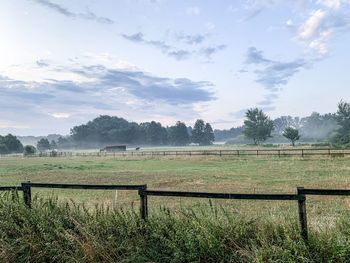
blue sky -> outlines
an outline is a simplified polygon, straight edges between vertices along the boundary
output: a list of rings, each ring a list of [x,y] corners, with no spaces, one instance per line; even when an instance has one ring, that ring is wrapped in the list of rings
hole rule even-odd
[[[0,2],[0,134],[13,133],[20,135],[41,135],[51,133],[68,134],[70,128],[103,114],[113,115],[139,122],[157,120],[166,125],[172,125],[179,119],[191,126],[197,118],[203,118],[217,128],[228,128],[242,124],[244,112],[249,107],[261,107],[273,118],[283,115],[305,116],[314,111],[322,113],[335,112],[337,103],[342,99],[350,101],[350,75],[348,71],[350,56],[350,0],[248,0],[234,1],[116,0],[8,0]]]

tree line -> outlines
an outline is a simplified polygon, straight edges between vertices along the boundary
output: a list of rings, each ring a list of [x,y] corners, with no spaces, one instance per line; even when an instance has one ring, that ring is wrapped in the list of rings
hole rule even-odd
[[[138,124],[134,122],[129,122],[122,118],[104,115],[98,117],[93,120],[81,125],[73,127],[69,136],[65,137],[59,137],[56,141],[52,140],[51,143],[48,139],[43,138],[38,141],[37,147],[40,151],[44,150],[55,149],[84,148],[99,148],[107,145],[118,144],[123,144],[136,146],[141,145],[161,146],[165,145],[184,146],[193,143],[200,145],[212,145],[215,139],[213,130],[210,124],[205,122],[201,118],[196,121],[193,127],[187,127],[185,123],[178,121],[174,126],[163,127],[161,123],[153,121]]]
[[[289,140],[293,146],[299,140],[311,140],[319,139],[323,141],[328,141],[334,145],[350,146],[350,104],[346,102],[342,101],[338,103],[338,109],[336,113],[322,115],[318,113],[313,113],[309,116],[304,118],[285,116],[272,120],[261,109],[253,108],[246,111],[245,115],[244,126],[233,128],[229,130],[217,130],[213,131],[212,126],[199,118],[192,127],[180,121],[173,126],[163,127],[161,123],[153,121],[141,123],[129,122],[122,118],[104,115],[86,123],[72,128],[69,136],[61,136],[56,140],[49,141],[47,138],[41,138],[35,147],[30,145],[23,146],[16,136],[9,134],[5,136],[0,136],[0,154],[19,153],[31,154],[37,151],[42,151],[59,149],[82,148],[96,148],[111,144],[144,145],[160,146],[165,145],[183,146],[193,143],[200,145],[211,145],[217,139],[222,139],[231,136],[248,143],[259,144],[274,138],[280,143],[282,138]]]
[[[246,110],[243,133],[245,137],[251,139],[256,145],[267,140],[269,138],[273,137],[273,131],[276,131],[277,136],[281,135],[290,141],[293,146],[302,136],[299,130],[310,130],[314,132],[314,137],[309,137],[308,139],[313,138],[322,133],[327,133],[328,141],[334,145],[350,146],[350,104],[346,102],[342,101],[338,103],[338,111],[334,114],[329,114],[321,115],[317,113],[313,113],[310,117],[302,119],[304,123],[298,118],[282,117],[273,121],[260,109],[256,108]],[[307,136],[311,136],[309,132]]]

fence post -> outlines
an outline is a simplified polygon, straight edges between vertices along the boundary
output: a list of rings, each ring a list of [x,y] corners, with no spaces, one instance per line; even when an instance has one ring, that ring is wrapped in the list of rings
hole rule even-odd
[[[219,154],[220,152],[220,158],[222,155],[222,151],[220,149]]]
[[[31,202],[32,201],[31,198],[31,190],[30,181],[26,182],[28,183],[21,183],[21,184],[23,191],[23,196],[25,204],[30,208],[32,207]]]
[[[144,185],[142,189],[139,190],[140,202],[140,214],[142,219],[146,221],[147,221],[148,217],[148,209],[147,194],[145,192],[147,189],[147,185]]]
[[[300,225],[301,229],[301,234],[305,241],[306,240],[307,242],[308,238],[307,219],[306,206],[306,199],[305,194],[302,193],[302,190],[305,188],[303,187],[297,187],[297,194],[303,198],[300,200],[298,200],[298,204],[299,220]]]
[[[304,150],[302,148],[301,151],[302,157],[304,157]]]
[[[237,150],[237,156],[241,155],[239,154],[239,150]]]

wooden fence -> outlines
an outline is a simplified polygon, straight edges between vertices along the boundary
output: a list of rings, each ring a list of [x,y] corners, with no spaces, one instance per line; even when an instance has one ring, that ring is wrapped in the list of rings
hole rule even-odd
[[[278,157],[291,156],[299,156],[301,157],[317,155],[339,157],[343,157],[350,154],[350,149],[313,148],[298,148],[276,149],[264,149],[237,149],[231,150],[227,149],[223,150],[167,150],[147,151],[149,150],[133,151],[129,150],[122,152],[51,152],[38,153],[34,155],[30,155],[29,157],[72,157],[76,156],[85,157],[102,157],[133,156],[208,156],[257,156],[274,156]],[[22,154],[12,154],[10,155],[1,155],[0,157],[22,157]]]
[[[302,237],[306,240],[308,239],[307,214],[306,207],[306,196],[309,195],[345,196],[350,196],[350,189],[316,189],[297,187],[296,194],[251,194],[229,193],[190,192],[154,190],[148,190],[146,185],[97,185],[75,184],[61,184],[39,183],[24,182],[19,186],[0,186],[0,191],[23,191],[24,202],[30,209],[32,206],[32,197],[31,192],[32,188],[44,188],[67,189],[101,190],[137,190],[140,198],[140,215],[143,220],[147,221],[148,217],[148,196],[169,197],[205,198],[214,199],[228,199],[251,200],[287,201],[297,201],[298,205],[298,214],[301,233]]]

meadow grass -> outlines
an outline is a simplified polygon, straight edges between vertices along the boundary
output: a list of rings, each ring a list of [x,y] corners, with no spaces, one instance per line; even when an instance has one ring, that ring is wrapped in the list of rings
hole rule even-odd
[[[296,217],[291,216],[249,217],[230,211],[223,207],[208,204],[190,208],[183,207],[175,212],[163,207],[154,210],[147,222],[141,220],[136,210],[112,209],[97,205],[94,209],[87,209],[83,205],[72,202],[60,202],[51,198],[34,198],[32,210],[28,209],[16,193],[5,193],[0,197],[0,262],[146,262],[271,262],[350,262],[350,213],[345,213],[332,225],[316,230],[311,230],[309,241],[305,242],[300,235]]]
[[[58,183],[109,184],[147,184],[150,189],[190,191],[227,192],[250,193],[294,193],[296,186],[327,188],[350,188],[350,158],[312,157],[257,157],[253,156],[245,157],[185,156],[167,157],[114,157],[30,158],[10,158],[0,159],[0,185],[17,185],[24,181]],[[71,199],[78,203],[83,202],[87,205],[103,204],[118,207],[129,207],[138,205],[138,196],[136,192],[128,191],[102,191],[33,189],[33,193],[42,196],[56,196],[60,199],[67,200]],[[350,199],[345,197],[309,197],[308,210],[316,216],[324,215],[329,217],[349,209]],[[246,213],[266,212],[283,210],[289,208],[295,209],[295,202],[227,201],[217,200],[213,203],[220,205],[226,205],[229,209],[242,210]],[[178,198],[151,197],[149,203],[150,207],[158,207],[163,204],[174,208],[185,204],[192,205],[209,202],[207,200]]]

